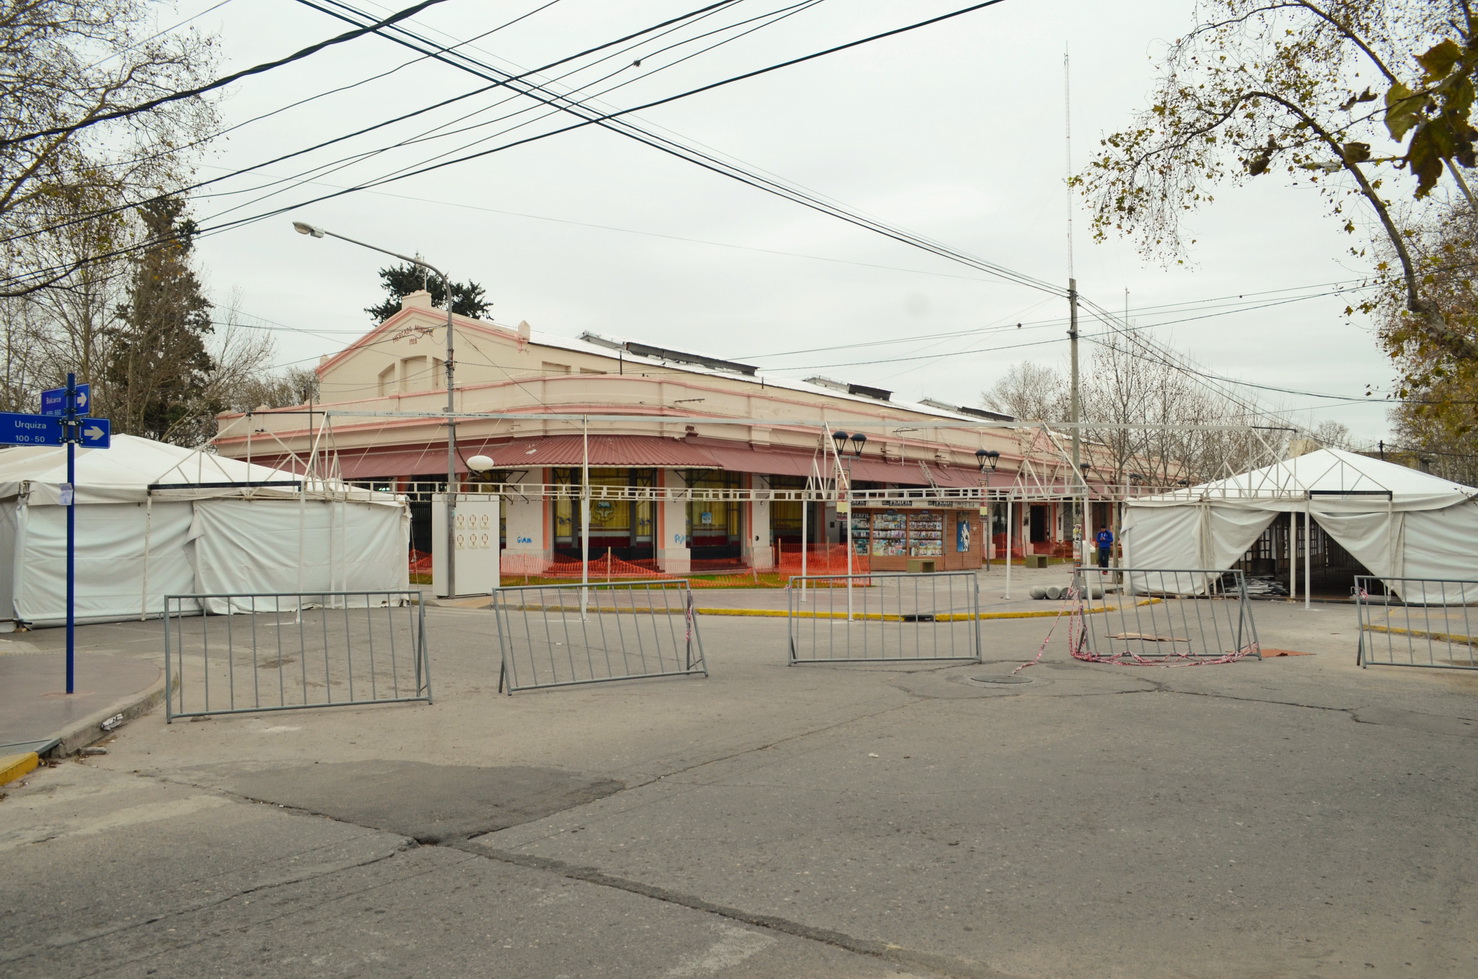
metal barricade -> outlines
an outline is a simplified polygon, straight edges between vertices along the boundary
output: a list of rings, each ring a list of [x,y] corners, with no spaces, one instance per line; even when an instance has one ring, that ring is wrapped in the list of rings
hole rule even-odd
[[[1353,589],[1359,626],[1357,663],[1363,667],[1370,665],[1413,666],[1440,669],[1478,670],[1478,580],[1385,578],[1357,575]]]
[[[1074,604],[1070,649],[1075,659],[1111,663],[1174,665],[1228,663],[1249,656],[1261,659],[1260,646],[1242,571],[1194,569],[1118,569],[1104,574],[1093,568],[1077,568],[1072,585]]]
[[[982,662],[979,586],[976,575],[969,571],[930,573],[873,573],[862,575],[820,575],[794,576],[789,579],[789,664],[804,663],[942,661]]]
[[[166,720],[207,715],[422,701],[431,703],[428,645],[420,591],[171,595],[165,597]],[[199,608],[225,602],[239,614],[204,615]]]
[[[708,674],[692,594],[686,579],[559,585],[535,585],[495,589],[492,600],[501,658],[499,690],[506,692],[644,678]]]

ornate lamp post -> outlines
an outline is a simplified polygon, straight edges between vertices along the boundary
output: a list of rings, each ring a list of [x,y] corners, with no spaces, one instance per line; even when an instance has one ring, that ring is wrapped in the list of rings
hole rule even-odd
[[[976,450],[975,455],[981,474],[985,477],[982,495],[982,504],[980,510],[985,525],[982,529],[985,542],[986,569],[990,570],[990,553],[993,547],[992,527],[990,522],[991,516],[989,508],[989,488],[990,474],[995,471],[999,463],[1000,451],[982,449]]]
[[[852,587],[854,545],[852,537],[851,492],[851,479],[850,462],[844,453],[850,441],[852,457],[860,457],[867,441],[867,434],[859,432],[849,435],[844,432],[838,431],[832,433],[838,467],[838,487],[845,485],[845,496],[838,492],[838,513],[845,518],[845,543],[847,554],[847,583],[848,621],[853,618]]]

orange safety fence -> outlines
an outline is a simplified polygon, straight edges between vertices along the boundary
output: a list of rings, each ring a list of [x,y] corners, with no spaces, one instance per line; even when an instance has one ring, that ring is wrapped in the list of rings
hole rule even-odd
[[[663,572],[652,558],[634,560],[617,557],[611,549],[589,561],[588,578],[593,581],[626,580],[667,580],[688,579],[694,587],[784,587],[789,577],[803,573],[800,544],[777,548],[775,568],[760,570],[729,560],[693,559],[686,575]],[[577,558],[529,554],[507,554],[501,554],[501,575],[503,579],[551,579],[584,580],[587,574]],[[848,573],[847,545],[810,545],[805,556],[805,572],[809,575],[844,575]],[[414,574],[429,574],[433,567],[430,553],[411,550],[409,571]],[[850,573],[867,574],[871,570],[869,556],[853,554]]]

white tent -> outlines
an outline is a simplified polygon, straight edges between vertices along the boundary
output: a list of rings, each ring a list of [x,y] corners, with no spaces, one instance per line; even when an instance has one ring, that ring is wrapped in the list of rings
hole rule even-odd
[[[1280,513],[1301,514],[1305,523],[1315,523],[1372,574],[1383,579],[1392,591],[1404,598],[1401,579],[1476,579],[1478,567],[1478,490],[1402,466],[1338,450],[1321,450],[1223,480],[1129,502],[1121,530],[1125,566],[1133,569],[1224,570],[1236,563]],[[1196,594],[1207,587],[1205,576],[1180,576],[1176,590]],[[1463,588],[1463,602],[1478,602],[1478,585]],[[1308,569],[1294,566],[1307,585]]]
[[[167,595],[284,594],[398,590],[407,587],[408,509],[402,500],[339,482],[327,482],[141,438],[117,435],[108,449],[75,449],[74,564],[75,622],[114,621],[160,615]],[[0,618],[41,626],[66,622],[66,506],[61,505],[67,472],[65,447],[17,447],[0,450]],[[240,611],[244,603],[218,598],[203,601],[209,612]]]

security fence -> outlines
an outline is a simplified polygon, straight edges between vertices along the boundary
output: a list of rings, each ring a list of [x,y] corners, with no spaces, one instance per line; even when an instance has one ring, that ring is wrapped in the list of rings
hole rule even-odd
[[[1359,625],[1357,662],[1363,667],[1370,665],[1411,666],[1444,669],[1478,669],[1478,606],[1466,603],[1478,592],[1478,580],[1387,578],[1357,575],[1353,589]]]
[[[507,692],[633,679],[707,674],[692,593],[687,580],[657,580],[576,585],[536,585],[496,589],[491,599],[501,657],[499,690]]]
[[[1262,659],[1243,572],[1199,569],[1121,569],[1103,574],[1096,569],[1080,568],[1075,572],[1070,597],[1074,603],[1070,648],[1074,659],[1125,664],[1184,665],[1227,663],[1249,656]],[[1197,585],[1188,590],[1188,581]]]
[[[789,660],[791,664],[931,661],[935,660],[982,661],[979,588],[976,576],[970,572],[936,573],[874,573],[863,575],[818,575],[794,576],[789,579]]]
[[[431,700],[428,647],[421,593],[413,591],[172,595],[165,598],[166,719],[209,715]],[[202,615],[201,607],[237,608],[238,614]]]

